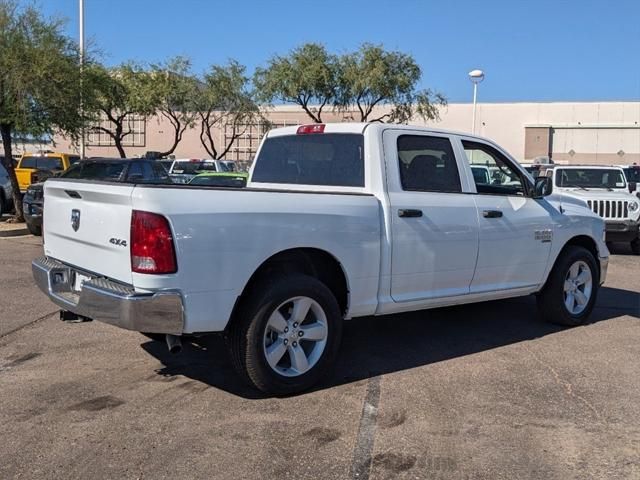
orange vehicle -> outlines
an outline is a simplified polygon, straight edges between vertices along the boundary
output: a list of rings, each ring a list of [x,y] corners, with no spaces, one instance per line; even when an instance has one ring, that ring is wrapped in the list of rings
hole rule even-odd
[[[39,181],[39,175],[48,175],[66,170],[73,164],[81,160],[79,155],[46,151],[41,153],[26,153],[22,155],[15,170],[21,194],[24,193],[31,184]]]

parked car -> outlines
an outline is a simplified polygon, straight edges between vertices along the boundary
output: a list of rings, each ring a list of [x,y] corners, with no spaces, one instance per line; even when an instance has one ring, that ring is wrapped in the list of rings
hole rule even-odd
[[[171,162],[168,172],[174,183],[186,184],[187,183],[198,174],[206,172],[217,172],[218,169],[215,163],[216,162],[199,159],[176,159]]]
[[[54,178],[81,179],[104,181],[118,183],[125,182],[139,184],[168,184],[172,182],[165,169],[154,160],[144,159],[111,159],[104,158],[83,160],[75,164],[67,170]],[[23,210],[27,227],[31,234],[38,236],[42,235],[42,223],[44,200],[44,182],[29,185],[23,199]]]
[[[13,191],[9,177],[7,172],[5,168],[2,163],[4,157],[0,155],[0,216],[4,213],[9,212],[13,204]]]
[[[60,153],[47,151],[42,153],[35,154],[31,153],[26,153],[22,155],[15,170],[21,194],[27,191],[28,186],[41,180],[53,174],[67,170],[70,166],[76,163],[80,160],[80,156],[64,153]]]
[[[238,172],[212,172],[210,173],[206,173],[200,174],[191,179],[189,183],[191,185],[226,187],[245,187],[247,182],[248,173]]]
[[[44,256],[33,261],[33,274],[38,287],[70,317],[83,316],[141,332],[164,333],[171,350],[177,350],[181,335],[224,332],[237,370],[255,387],[273,394],[288,394],[310,388],[330,369],[338,352],[344,319],[394,313],[535,294],[544,319],[565,325],[582,325],[589,317],[607,272],[609,254],[604,239],[604,221],[579,200],[570,197],[548,201],[544,196],[550,185],[548,177],[534,181],[516,161],[497,145],[483,138],[424,127],[383,124],[340,123],[286,127],[270,131],[263,140],[245,189],[226,189],[105,183],[71,178],[50,179],[45,183]],[[468,159],[482,153],[490,166],[505,172],[511,182],[500,184],[475,183]]]
[[[553,192],[569,195],[587,202],[589,208],[604,219],[606,224],[606,242],[628,242],[635,254],[640,254],[640,240],[639,236],[640,216],[640,200],[634,195],[629,192],[629,187],[622,168],[613,166],[582,166],[572,165],[560,166],[556,165],[545,170],[544,174],[552,179],[552,188]]]

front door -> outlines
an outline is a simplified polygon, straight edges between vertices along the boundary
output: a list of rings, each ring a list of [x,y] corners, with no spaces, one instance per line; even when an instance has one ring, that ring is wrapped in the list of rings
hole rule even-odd
[[[552,215],[559,214],[543,200],[531,199],[528,194],[530,184],[520,169],[516,167],[513,161],[493,146],[475,139],[462,139],[461,146],[473,169],[484,168],[489,175],[473,175],[476,191],[474,196],[478,211],[479,231],[479,252],[476,270],[470,289],[471,293],[502,290],[535,286],[542,282],[547,265],[553,233]]]
[[[447,135],[401,130],[386,130],[383,135],[391,218],[391,296],[395,302],[405,302],[460,295],[468,293],[473,276],[478,250],[478,221],[473,195],[464,192],[460,172],[461,159],[457,159],[452,147],[451,139]]]

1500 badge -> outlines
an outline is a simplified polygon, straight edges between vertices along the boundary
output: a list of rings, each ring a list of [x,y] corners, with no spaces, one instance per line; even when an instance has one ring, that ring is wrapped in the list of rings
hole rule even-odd
[[[118,246],[126,247],[127,245],[127,241],[125,240],[114,238],[110,238],[109,241],[112,244]]]

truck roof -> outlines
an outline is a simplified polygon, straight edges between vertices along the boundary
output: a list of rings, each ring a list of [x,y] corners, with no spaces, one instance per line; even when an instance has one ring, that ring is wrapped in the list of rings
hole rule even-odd
[[[367,129],[385,130],[390,128],[411,131],[419,131],[462,136],[481,139],[493,143],[491,140],[465,132],[434,128],[429,126],[421,125],[412,125],[392,124],[376,122],[339,122],[341,123],[302,124],[283,127],[270,130],[267,135],[268,137],[290,135],[295,135],[300,127],[305,126],[324,125],[324,133],[347,133],[362,134]]]
[[[619,166],[613,165],[597,165],[581,164],[561,165],[556,164],[548,167],[552,168],[573,169],[582,169],[586,168],[593,169],[620,169],[624,168]]]

